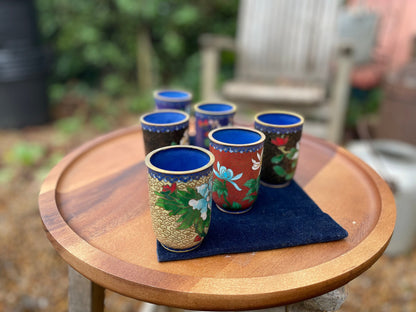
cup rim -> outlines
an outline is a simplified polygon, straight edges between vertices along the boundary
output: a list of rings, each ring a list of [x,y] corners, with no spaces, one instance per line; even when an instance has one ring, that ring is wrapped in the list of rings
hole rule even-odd
[[[236,104],[232,103],[233,102],[221,101],[203,101],[196,103],[194,106],[194,111],[200,113],[208,115],[226,115],[231,114],[236,112],[237,108]],[[231,106],[231,109],[229,110],[217,112],[213,111],[209,111],[201,109],[200,106],[205,105],[207,104],[223,104]]]
[[[140,123],[145,125],[152,126],[164,127],[165,126],[172,126],[179,125],[184,123],[189,122],[190,116],[189,114],[184,111],[175,109],[159,109],[154,111],[143,114],[140,118]],[[186,117],[182,120],[176,122],[168,123],[154,123],[146,121],[145,118],[146,117],[150,115],[159,113],[161,112],[169,112],[181,114],[185,116]]]
[[[153,91],[153,97],[156,99],[164,101],[175,102],[179,102],[188,101],[192,100],[193,96],[191,92],[185,90],[179,89],[158,89]],[[179,92],[187,94],[185,95],[187,96],[176,98],[169,97],[161,95],[160,95],[161,92]]]
[[[256,129],[245,127],[228,126],[224,127],[221,127],[211,130],[208,135],[210,141],[216,144],[226,146],[235,147],[239,147],[254,146],[262,143],[265,141],[266,137],[264,133]],[[244,143],[240,144],[236,143],[228,143],[220,141],[214,138],[213,135],[216,132],[223,131],[226,130],[243,130],[247,131],[254,132],[260,135],[260,139],[254,142],[250,143]]]
[[[208,150],[197,146],[189,145],[174,145],[172,146],[167,146],[156,149],[147,154],[145,158],[145,165],[150,169],[157,172],[168,175],[183,175],[190,174],[203,171],[214,165],[215,159],[214,155]],[[178,171],[168,170],[159,168],[152,164],[151,157],[157,153],[169,149],[178,149],[176,148],[194,149],[204,153],[210,157],[208,163],[201,167],[194,169],[190,170]]]
[[[255,122],[264,126],[273,127],[286,128],[290,128],[299,126],[303,124],[304,124],[304,117],[297,113],[289,111],[281,110],[269,110],[267,111],[263,111],[259,113],[257,113],[254,117]],[[259,120],[259,117],[268,114],[281,114],[288,115],[296,117],[300,119],[299,122],[288,125],[282,125],[269,123]]]

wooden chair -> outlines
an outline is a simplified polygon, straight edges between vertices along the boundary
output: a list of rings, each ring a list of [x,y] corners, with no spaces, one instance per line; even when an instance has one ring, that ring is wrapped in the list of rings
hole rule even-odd
[[[242,0],[240,3],[236,39],[209,34],[202,35],[200,39],[202,63],[201,74],[201,96],[205,100],[223,99],[237,103],[240,111],[253,113],[261,109],[284,109],[298,112],[306,116],[305,131],[337,143],[342,141],[344,126],[344,120],[349,92],[349,78],[352,62],[352,51],[348,47],[336,48],[337,15],[341,6],[341,0],[295,0]],[[235,51],[236,57],[235,79],[224,83],[219,93],[217,90],[217,79],[220,62],[220,52],[225,49]]]

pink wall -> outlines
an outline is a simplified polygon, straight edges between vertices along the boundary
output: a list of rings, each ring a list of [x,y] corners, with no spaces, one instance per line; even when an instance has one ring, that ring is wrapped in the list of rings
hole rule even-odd
[[[397,70],[409,61],[411,55],[412,41],[413,37],[416,36],[416,0],[350,0],[347,5],[357,6],[361,5],[379,14],[381,18],[379,28],[378,40],[375,52],[376,59],[384,63],[386,71],[389,72]]]

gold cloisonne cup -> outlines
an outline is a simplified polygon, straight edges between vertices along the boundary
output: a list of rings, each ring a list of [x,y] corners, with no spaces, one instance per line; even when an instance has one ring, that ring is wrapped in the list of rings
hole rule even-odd
[[[297,166],[299,151],[300,141],[302,134],[304,119],[301,115],[295,113],[284,111],[267,111],[256,114],[254,125],[255,129],[259,130],[265,134],[266,138],[264,145],[264,149],[260,182],[265,186],[278,188],[288,186],[293,179]]]
[[[214,157],[212,153],[200,147],[185,145],[163,147],[153,151],[146,156],[145,163],[148,168],[148,182],[150,207],[153,230],[157,239],[165,249],[175,252],[185,252],[195,249],[200,245],[207,234],[211,222],[212,196],[212,181]]]

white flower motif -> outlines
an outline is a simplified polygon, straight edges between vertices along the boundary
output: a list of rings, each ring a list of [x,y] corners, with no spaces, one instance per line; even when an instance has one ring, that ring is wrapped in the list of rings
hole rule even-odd
[[[220,127],[220,124],[219,120],[213,119],[209,119],[208,122],[212,129],[214,129]]]
[[[203,198],[198,200],[192,199],[188,202],[189,205],[193,207],[194,210],[199,210],[201,214],[201,218],[206,221],[207,215],[207,210],[212,208],[211,207],[210,202],[211,204],[211,198],[210,185],[208,184],[204,184],[202,185],[197,187],[197,190],[199,194],[203,196]]]
[[[242,177],[243,173],[237,174],[235,177],[232,169],[228,169],[224,166],[221,166],[219,162],[217,162],[217,166],[218,172],[214,169],[213,170],[214,174],[219,178],[229,182],[237,189],[235,190],[241,191],[241,188],[234,182]]]
[[[188,130],[185,130],[184,134],[183,135],[183,136],[180,141],[180,145],[185,145],[189,144],[189,135]]]
[[[252,159],[253,166],[252,164],[252,170],[257,170],[261,167],[261,163],[262,155],[261,156],[258,152],[257,155],[258,160]]]
[[[296,147],[296,151],[292,158],[292,160],[298,159],[299,155],[299,150],[300,144],[301,143],[297,142]]]

